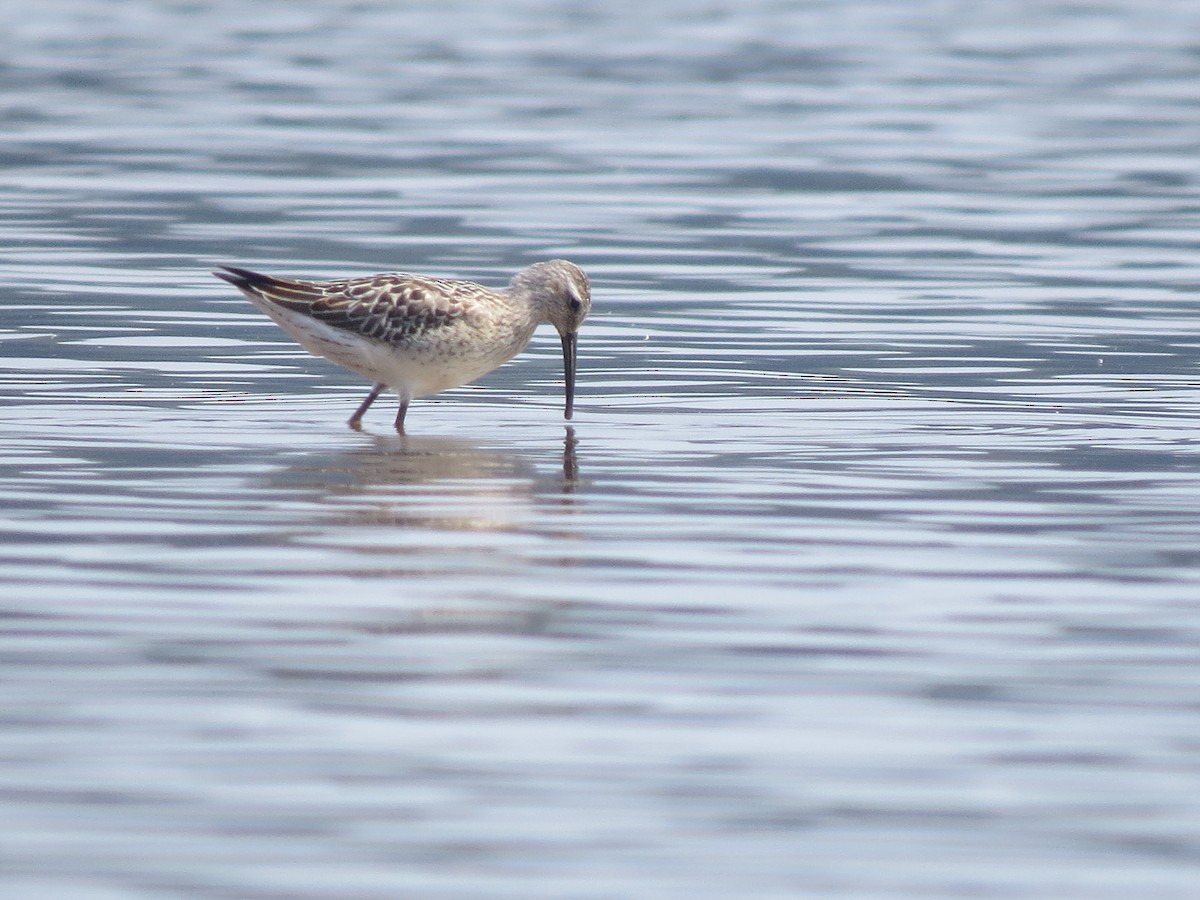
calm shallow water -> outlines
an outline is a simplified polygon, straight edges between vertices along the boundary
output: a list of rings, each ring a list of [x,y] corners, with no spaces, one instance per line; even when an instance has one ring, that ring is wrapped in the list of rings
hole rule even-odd
[[[9,42],[0,72],[0,284],[0,501],[0,887],[13,896],[78,898],[711,897],[1189,897],[1200,877],[1200,443],[1197,439],[1200,10],[1185,2],[1009,4],[990,12],[955,3],[511,4],[398,11],[386,3],[139,4],[53,1],[0,14]],[[303,352],[207,270],[220,261],[313,277],[401,268],[502,283],[520,266],[551,255],[574,258],[593,276],[595,311],[582,336],[577,420],[565,428],[554,335],[478,384],[413,404],[407,440],[388,432],[393,410],[373,409],[362,435],[343,426],[367,386]]]

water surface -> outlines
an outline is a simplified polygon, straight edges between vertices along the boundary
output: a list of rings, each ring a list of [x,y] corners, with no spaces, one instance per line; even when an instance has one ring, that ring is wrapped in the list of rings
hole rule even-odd
[[[0,14],[9,41],[0,71],[0,503],[0,882],[6,894],[57,898],[884,897],[1191,898],[1200,873],[1200,603],[1200,379],[1196,376],[1200,14],[1190,3],[920,3],[503,4],[153,4],[55,0]],[[563,424],[559,351],[552,331],[480,383],[414,403],[401,439],[382,400],[358,434],[343,425],[369,386],[302,351],[208,270],[226,262],[312,278],[399,269],[503,283],[522,265],[558,255],[576,260],[592,275],[595,310],[582,335],[576,420]]]

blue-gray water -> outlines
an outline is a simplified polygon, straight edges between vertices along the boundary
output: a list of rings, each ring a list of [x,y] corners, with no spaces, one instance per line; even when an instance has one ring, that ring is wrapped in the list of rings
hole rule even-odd
[[[53,900],[495,898],[1194,898],[1200,881],[1200,42],[1200,6],[1190,0],[974,3],[877,0],[597,3],[177,2],[45,1],[0,9],[0,518],[0,894]],[[313,278],[402,269],[503,284],[520,266],[560,255],[592,275],[595,310],[582,335],[575,432],[565,430],[554,333],[481,383],[412,404],[408,440],[390,432],[393,400],[374,408],[361,435],[344,426],[368,385],[299,349],[208,269],[224,261]]]

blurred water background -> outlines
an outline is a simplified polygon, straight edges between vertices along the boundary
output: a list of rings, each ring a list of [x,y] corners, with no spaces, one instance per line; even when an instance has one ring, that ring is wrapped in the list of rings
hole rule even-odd
[[[1200,6],[1190,0],[913,0],[378,2],[48,0],[0,7],[0,683],[0,894],[15,898],[793,898],[1195,898],[1200,882],[1200,314]],[[372,411],[361,435],[343,424],[368,385],[305,353],[208,270],[219,262],[314,278],[402,269],[501,284],[530,261],[562,255],[592,276],[595,311],[582,333],[575,428],[561,421],[561,364],[553,331],[480,383],[413,404],[407,440],[391,433],[392,401]]]

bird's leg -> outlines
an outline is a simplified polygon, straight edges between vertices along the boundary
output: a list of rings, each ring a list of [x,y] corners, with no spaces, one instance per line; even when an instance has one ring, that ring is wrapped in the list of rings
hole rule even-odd
[[[355,430],[361,430],[361,421],[364,415],[372,404],[386,387],[384,383],[377,383],[349,420],[348,423],[351,428]]]
[[[399,409],[395,421],[395,428],[398,433],[402,435],[406,434],[404,427],[404,421],[410,400],[402,396]]]

